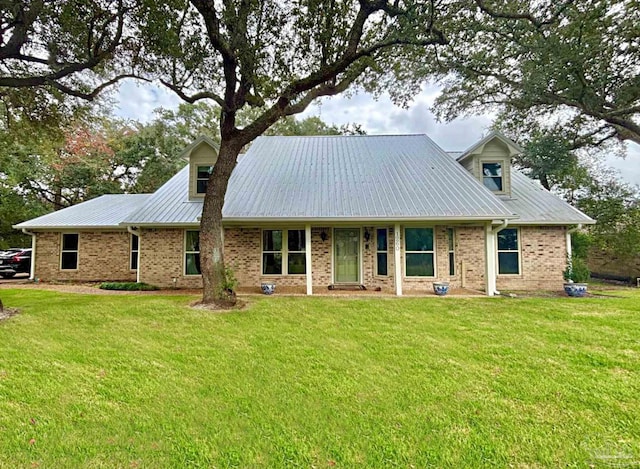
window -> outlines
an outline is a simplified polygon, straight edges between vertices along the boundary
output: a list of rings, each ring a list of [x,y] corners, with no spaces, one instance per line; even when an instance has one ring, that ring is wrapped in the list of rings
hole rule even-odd
[[[288,274],[306,274],[305,239],[305,230],[287,230],[287,236],[288,240],[287,244],[288,270],[287,269]]]
[[[78,258],[79,234],[63,233],[62,236],[61,263],[61,270],[76,270],[78,267]]]
[[[130,248],[130,270],[137,270],[138,266],[139,239],[137,235],[131,233]]]
[[[380,228],[376,230],[376,249],[377,271],[377,275],[382,276],[388,276],[388,233],[386,228]]]
[[[519,249],[518,230],[515,228],[508,228],[500,231],[497,236],[498,238],[498,274],[520,274],[519,263]]]
[[[305,253],[306,243],[306,239],[305,230],[263,230],[262,245],[262,273],[265,275],[302,275],[306,274],[306,257]]]
[[[207,189],[208,180],[210,175],[213,168],[212,166],[197,166],[196,185],[196,194],[205,194]]]
[[[199,241],[199,231],[185,231],[185,275],[197,275],[201,274]]]
[[[486,187],[495,192],[495,191],[499,192],[503,190],[502,168],[502,164],[498,162],[490,162],[488,163],[482,163],[483,182]]]
[[[447,228],[448,236],[448,240],[449,262],[449,275],[454,277],[455,273],[455,232],[453,228]]]
[[[434,237],[432,228],[405,228],[405,275],[409,277],[430,277],[434,276]]]

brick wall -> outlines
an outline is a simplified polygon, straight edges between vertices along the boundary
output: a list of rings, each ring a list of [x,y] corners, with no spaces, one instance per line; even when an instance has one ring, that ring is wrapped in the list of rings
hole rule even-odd
[[[37,235],[36,276],[44,280],[122,280],[135,281],[137,275],[129,270],[129,234],[125,232],[81,232],[79,240],[79,267],[77,271],[63,271],[59,269],[60,257],[60,233],[41,233]],[[543,289],[556,288],[561,284],[566,258],[565,227],[520,227],[521,275],[497,277],[497,289],[512,290]],[[449,276],[449,252],[446,226],[436,226],[434,230],[435,240],[436,278],[414,278],[403,276],[403,290],[407,292],[431,292],[433,281],[449,281],[453,288],[463,287],[482,290],[485,284],[484,226],[455,227],[455,275]],[[184,229],[145,229],[141,232],[140,245],[141,281],[162,287],[202,288],[202,276],[184,276]],[[242,290],[258,291],[262,282],[275,282],[279,291],[306,291],[306,275],[266,276],[261,274],[261,230],[257,228],[226,228],[225,233],[225,261],[232,267]],[[378,288],[387,292],[395,292],[394,235],[393,226],[386,226],[388,233],[388,276],[376,276],[376,249],[375,230],[385,226],[367,226],[371,237],[368,243],[363,240],[362,258],[363,272],[362,283],[370,290]],[[312,227],[312,271],[314,291],[323,292],[332,282],[332,228]],[[401,265],[404,273],[404,240],[401,239]],[[327,235],[327,240],[320,239],[323,232]]]
[[[521,250],[521,275],[505,276],[498,275],[497,282],[497,290],[533,290],[537,289],[548,290],[552,289],[557,290],[562,288],[563,275],[566,265],[567,254],[566,243],[566,227],[542,226],[522,226],[519,232],[519,238]]]
[[[136,281],[136,272],[130,270],[130,234],[126,231],[92,232],[80,231],[78,241],[78,270],[60,270],[60,256],[61,232],[44,232],[36,234],[36,265],[35,276],[44,281],[101,281],[105,280],[120,281]]]

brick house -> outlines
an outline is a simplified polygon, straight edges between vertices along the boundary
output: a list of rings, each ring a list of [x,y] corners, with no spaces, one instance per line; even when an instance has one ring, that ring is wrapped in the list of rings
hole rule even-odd
[[[234,269],[241,290],[258,290],[262,282],[276,283],[278,289],[314,293],[332,286],[357,286],[397,293],[429,291],[434,281],[449,281],[452,286],[482,290],[493,296],[499,289],[517,290],[559,288],[570,249],[570,228],[595,222],[510,166],[512,157],[522,150],[513,142],[499,133],[492,133],[464,152],[446,153],[425,135],[379,136],[267,137],[258,138],[245,155],[241,156],[230,181],[223,211],[225,262]],[[198,229],[209,172],[217,157],[216,144],[203,136],[186,148],[183,155],[188,164],[152,195],[106,195],[14,226],[32,235],[34,252],[31,276],[46,280],[119,280],[144,282],[163,287],[201,288]]]

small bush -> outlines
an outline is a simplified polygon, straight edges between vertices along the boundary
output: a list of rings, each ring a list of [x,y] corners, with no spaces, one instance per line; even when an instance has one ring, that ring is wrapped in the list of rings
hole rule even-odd
[[[133,291],[149,291],[158,290],[158,287],[144,283],[128,282],[102,282],[99,287],[101,289],[110,290]]]
[[[564,275],[565,280],[570,280],[577,283],[585,283],[589,281],[591,273],[584,260],[576,256],[573,256],[570,263],[569,262],[565,270]]]

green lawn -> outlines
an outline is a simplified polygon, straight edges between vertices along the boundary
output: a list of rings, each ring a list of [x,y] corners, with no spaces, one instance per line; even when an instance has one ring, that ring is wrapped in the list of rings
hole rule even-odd
[[[379,299],[255,297],[245,311],[219,314],[187,308],[194,296],[89,296],[16,289],[0,291],[6,306],[22,308],[22,314],[0,323],[0,467],[93,467],[343,467],[590,467],[638,467],[640,463],[640,292],[631,289],[614,292],[619,297],[578,299],[434,298]]]

